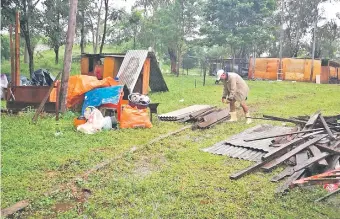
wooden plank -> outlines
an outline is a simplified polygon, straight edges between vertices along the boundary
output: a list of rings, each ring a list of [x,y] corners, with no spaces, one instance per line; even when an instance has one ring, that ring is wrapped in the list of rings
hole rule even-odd
[[[287,166],[281,173],[275,176],[271,179],[271,182],[277,182],[281,180],[287,176],[290,176],[293,171],[293,167],[291,166]]]
[[[231,175],[230,178],[231,179],[238,179],[245,175],[254,171],[259,168],[266,163],[264,162],[259,162],[249,167],[238,172]]]
[[[313,129],[301,131],[293,132],[282,134],[275,135],[271,135],[260,137],[245,139],[243,140],[246,142],[254,141],[258,140],[262,140],[265,139],[278,137],[290,135],[304,133],[318,131],[324,130],[324,128],[316,128],[318,129]]]
[[[333,195],[334,195],[340,192],[340,188],[328,194],[327,195],[316,200],[314,201],[317,202],[322,201]]]
[[[321,155],[321,151],[315,146],[313,145],[309,147],[310,150],[314,157],[316,157],[320,155]],[[322,161],[321,159],[318,163],[323,166],[327,166],[328,164],[328,163],[324,158]]]
[[[290,122],[296,124],[296,123],[299,124],[303,124],[307,123],[304,121],[293,119],[289,119],[277,117],[275,116],[263,115],[264,118],[272,120],[286,122]]]
[[[269,171],[286,160],[298,153],[304,150],[308,147],[314,144],[327,136],[327,134],[324,134],[319,137],[312,139],[298,146],[292,150],[280,157],[275,160],[270,166],[265,166],[267,167],[262,169],[265,169],[267,171]]]
[[[302,170],[306,168],[314,163],[319,161],[327,157],[328,155],[329,157],[329,153],[328,153],[325,152],[320,155],[316,157],[313,157],[307,160],[305,163],[295,166],[294,169],[295,172]]]
[[[331,140],[335,140],[335,138],[329,127],[326,122],[323,116],[320,114],[319,117],[321,121],[329,136]]]
[[[266,154],[263,158],[264,160],[271,159],[279,155],[287,149],[291,147],[295,144],[302,142],[305,139],[311,136],[318,134],[319,134],[323,131],[319,131],[315,132],[305,135],[300,138],[295,139],[290,142],[287,143],[278,148],[277,149],[270,152]]]
[[[301,171],[296,172],[291,175],[284,183],[283,185],[277,188],[276,193],[281,193],[287,190],[292,183],[299,178],[304,174],[305,170],[301,170]],[[299,165],[303,163],[308,160],[308,155],[306,151],[302,151],[304,152],[301,152],[296,155],[296,159],[298,164]]]
[[[12,215],[17,212],[25,208],[29,205],[29,201],[27,200],[24,200],[20,201],[13,205],[7,208],[1,210],[1,217],[5,217],[11,215]]]
[[[331,157],[330,158],[328,161],[329,165],[327,166],[326,171],[333,170],[334,170],[337,164],[339,163],[340,155],[335,155]]]
[[[329,147],[322,145],[317,145],[317,146],[320,150],[328,152],[333,154],[340,155],[340,151],[332,148],[330,147]]]

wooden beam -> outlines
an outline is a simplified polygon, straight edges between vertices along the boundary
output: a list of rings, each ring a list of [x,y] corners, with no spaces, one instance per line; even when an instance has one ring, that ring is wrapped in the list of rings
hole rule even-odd
[[[246,142],[248,142],[253,141],[266,139],[271,138],[284,136],[296,134],[311,132],[320,131],[325,129],[323,128],[316,128],[318,129],[313,129],[301,131],[287,133],[274,135],[269,135],[261,137],[252,138],[246,139],[243,140]]]
[[[317,131],[303,136],[299,138],[297,138],[293,140],[292,141],[285,144],[275,150],[272,151],[263,156],[262,160],[270,160],[277,156],[279,156],[289,148],[293,146],[295,144],[299,143],[308,138],[311,136],[322,133],[324,131]]]
[[[13,29],[11,24],[9,27],[10,46],[10,50],[11,64],[11,75],[12,85],[14,84],[13,82],[15,78],[15,60],[13,40]]]
[[[231,179],[238,179],[245,175],[254,171],[264,165],[267,162],[259,162],[249,167],[238,172],[231,175],[230,178]]]
[[[277,121],[288,122],[296,124],[296,123],[299,124],[304,124],[307,122],[303,121],[294,119],[289,119],[283,118],[272,116],[267,115],[263,115],[263,117],[271,120]]]
[[[19,13],[17,10],[16,15],[16,19],[15,36],[15,76],[12,80],[14,86],[20,86],[20,26]]]
[[[329,127],[326,122],[323,116],[320,114],[319,117],[321,121],[329,136],[331,140],[335,140],[335,138]]]
[[[314,157],[320,156],[321,155],[321,151],[315,146],[313,145],[309,147],[310,150]],[[328,164],[328,162],[324,159],[322,161],[321,159],[318,163],[320,164],[318,165],[327,166]]]
[[[313,157],[309,159],[304,163],[296,166],[294,167],[294,171],[297,172],[306,168],[312,164],[321,160],[327,157],[328,155],[329,157],[329,153],[328,153],[325,152],[320,155],[316,157]]]
[[[277,188],[276,193],[281,193],[286,191],[293,182],[299,178],[304,174],[305,170],[302,170],[294,173],[285,181],[283,185]],[[306,151],[302,151],[304,152],[301,152],[296,155],[297,159],[296,158],[297,162],[298,165],[303,163],[308,160],[308,156]]]
[[[267,171],[269,171],[286,160],[298,153],[304,150],[310,146],[314,144],[327,136],[327,133],[316,138],[310,140],[298,146],[292,150],[282,156],[278,158],[270,165],[262,169],[265,169]]]
[[[322,145],[317,145],[318,148],[323,151],[331,153],[336,155],[340,155],[340,151],[332,148],[330,147],[329,147]]]

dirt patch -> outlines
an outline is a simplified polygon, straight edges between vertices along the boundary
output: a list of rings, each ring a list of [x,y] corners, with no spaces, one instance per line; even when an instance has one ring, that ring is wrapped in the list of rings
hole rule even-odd
[[[76,204],[67,202],[65,203],[58,203],[53,206],[53,210],[56,212],[65,212],[74,208],[76,206],[74,205]]]
[[[48,171],[47,170],[46,175],[48,178],[53,178],[57,176],[58,174],[59,176],[59,172],[57,171]]]
[[[146,177],[156,170],[160,169],[160,165],[161,166],[167,163],[167,159],[162,155],[161,155],[158,157],[154,158],[154,160],[152,163],[151,158],[146,157],[142,158],[139,162],[136,163],[135,168],[133,172],[136,176],[143,178]]]

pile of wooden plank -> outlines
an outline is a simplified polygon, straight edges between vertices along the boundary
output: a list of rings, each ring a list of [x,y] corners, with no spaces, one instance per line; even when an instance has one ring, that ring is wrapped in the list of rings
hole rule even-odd
[[[338,131],[340,126],[340,122],[337,120],[338,116],[324,118],[320,112],[317,112],[307,119],[301,117],[289,121],[298,124],[298,130],[293,132],[276,135],[244,139],[244,141],[257,141],[263,139],[277,137],[281,137],[281,139],[277,139],[274,149],[264,155],[259,162],[245,169],[231,175],[230,179],[238,179],[247,174],[260,169],[267,172],[272,170],[282,164],[287,164],[286,168],[278,175],[270,181],[277,182],[286,178],[285,182],[277,190],[277,192],[284,192],[288,190],[291,185],[299,179],[313,175],[323,173],[327,171],[333,170],[339,165],[340,153],[340,133]],[[339,180],[339,176],[332,180],[335,181]]]
[[[163,121],[167,121],[188,122],[193,122],[192,130],[199,129],[204,129],[209,128],[219,123],[226,121],[229,117],[229,109],[219,109],[215,107],[207,105],[193,105],[188,107],[171,112],[164,114],[159,115],[158,118]]]

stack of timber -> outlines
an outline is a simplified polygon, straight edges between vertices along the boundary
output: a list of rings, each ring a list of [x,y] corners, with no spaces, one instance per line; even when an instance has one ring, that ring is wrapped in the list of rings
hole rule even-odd
[[[276,139],[275,144],[275,148],[264,154],[259,162],[245,169],[235,173],[230,176],[231,179],[238,179],[245,175],[260,169],[266,172],[270,171],[282,164],[286,164],[286,168],[278,175],[274,177],[271,181],[276,182],[285,179],[284,183],[277,189],[277,193],[281,193],[296,185],[299,179],[334,170],[339,166],[340,152],[340,133],[338,133],[340,122],[337,116],[324,118],[320,112],[316,112],[306,120],[301,117],[294,119],[286,119],[303,126],[297,126],[297,131],[275,135],[259,136],[243,139],[246,142],[254,142],[265,139],[277,137],[281,137],[283,139]],[[340,182],[338,169],[336,173],[332,178],[326,177],[327,180],[317,180],[319,183]],[[270,119],[278,120],[277,117]]]

